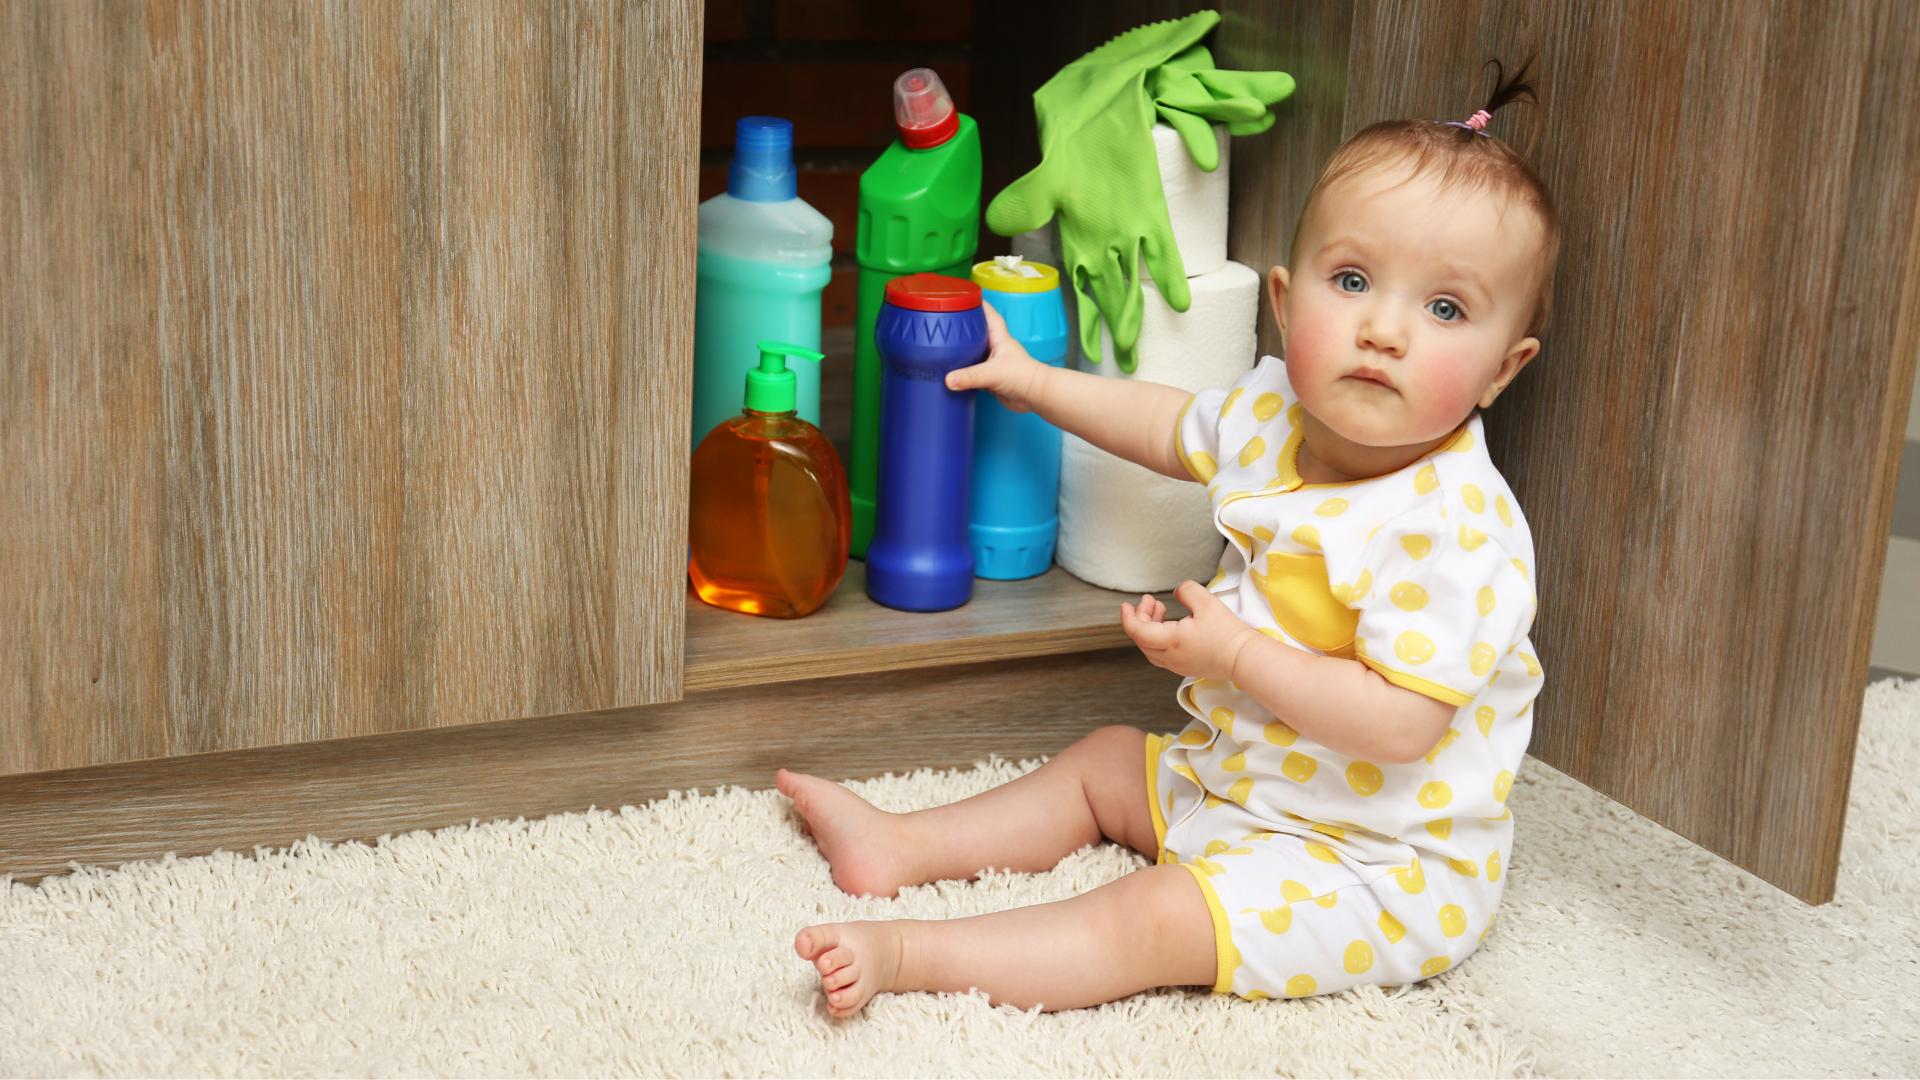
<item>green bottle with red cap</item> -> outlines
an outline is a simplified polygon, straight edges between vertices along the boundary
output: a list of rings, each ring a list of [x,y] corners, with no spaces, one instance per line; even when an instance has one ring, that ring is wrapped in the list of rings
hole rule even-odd
[[[859,275],[856,314],[856,363],[848,480],[853,518],[852,555],[864,559],[873,533],[879,469],[882,366],[874,335],[889,280],[925,271],[970,280],[978,239],[982,171],[979,135],[974,119],[959,113],[936,73],[921,67],[902,74],[894,84],[895,114],[900,136],[861,177],[856,247]]]

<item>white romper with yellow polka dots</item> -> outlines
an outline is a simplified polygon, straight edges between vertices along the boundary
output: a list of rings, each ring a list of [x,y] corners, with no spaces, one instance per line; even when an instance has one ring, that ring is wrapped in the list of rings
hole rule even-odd
[[[1180,453],[1195,477],[1208,485],[1216,524],[1230,541],[1210,590],[1252,627],[1308,652],[1356,659],[1393,683],[1457,707],[1453,725],[1424,760],[1401,764],[1357,760],[1318,745],[1289,728],[1235,684],[1189,678],[1178,694],[1192,720],[1177,737],[1148,737],[1148,776],[1161,862],[1185,864],[1200,883],[1215,921],[1219,990],[1253,998],[1323,994],[1365,983],[1404,984],[1442,972],[1472,952],[1489,928],[1500,898],[1513,829],[1505,801],[1530,738],[1530,709],[1543,675],[1526,635],[1535,613],[1530,534],[1515,499],[1489,458],[1477,413],[1442,448],[1392,474],[1345,484],[1303,484],[1295,468],[1302,415],[1281,360],[1267,356],[1232,387],[1195,394],[1179,422]]]

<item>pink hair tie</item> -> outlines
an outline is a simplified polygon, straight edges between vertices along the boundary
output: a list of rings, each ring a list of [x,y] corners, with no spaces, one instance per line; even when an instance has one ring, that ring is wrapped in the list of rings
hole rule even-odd
[[[1492,136],[1483,129],[1491,118],[1490,113],[1485,110],[1475,112],[1466,122],[1456,121],[1435,122],[1447,126],[1457,126],[1477,133],[1487,137]]]

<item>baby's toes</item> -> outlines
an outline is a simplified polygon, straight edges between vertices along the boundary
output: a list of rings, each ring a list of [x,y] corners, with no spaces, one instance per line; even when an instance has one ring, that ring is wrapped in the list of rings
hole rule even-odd
[[[830,1013],[837,1017],[845,1017],[855,1014],[865,1002],[865,996],[861,994],[857,986],[848,986],[843,988],[828,991],[826,996]]]
[[[822,988],[829,992],[850,986],[858,980],[860,973],[859,965],[850,963],[831,972],[823,973],[821,980]]]
[[[814,960],[815,965],[822,975],[826,976],[848,968],[853,964],[855,957],[853,950],[843,946],[823,953]]]
[[[797,934],[795,941],[796,952],[804,959],[814,961],[837,943],[837,935],[831,933],[830,927],[822,926],[806,927]],[[821,968],[823,972],[831,968]]]

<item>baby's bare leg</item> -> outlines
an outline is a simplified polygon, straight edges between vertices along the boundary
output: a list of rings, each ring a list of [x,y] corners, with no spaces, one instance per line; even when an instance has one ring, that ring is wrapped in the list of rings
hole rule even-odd
[[[854,895],[894,896],[901,887],[937,880],[969,878],[986,867],[1034,872],[1051,869],[1064,856],[1107,837],[1151,856],[1157,854],[1144,769],[1145,733],[1116,725],[1091,733],[1030,774],[960,802],[904,815],[881,812],[836,783],[782,769],[777,776],[778,790],[792,798],[829,863],[837,886]]]
[[[1151,867],[1069,900],[950,921],[863,922],[809,927],[797,935],[796,950],[818,968],[832,1015],[849,1017],[878,992],[984,990],[994,1002],[1054,1010],[1095,1005],[1160,985],[1212,985],[1218,972],[1213,924],[1201,889],[1185,866]]]

